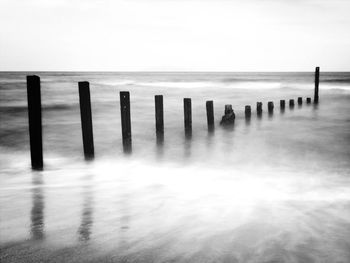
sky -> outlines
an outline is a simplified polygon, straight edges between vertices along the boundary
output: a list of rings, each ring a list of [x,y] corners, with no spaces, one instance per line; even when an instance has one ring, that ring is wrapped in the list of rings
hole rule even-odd
[[[320,66],[323,71],[350,71],[350,0],[79,0],[0,0],[0,71],[176,71],[313,71],[315,66]]]

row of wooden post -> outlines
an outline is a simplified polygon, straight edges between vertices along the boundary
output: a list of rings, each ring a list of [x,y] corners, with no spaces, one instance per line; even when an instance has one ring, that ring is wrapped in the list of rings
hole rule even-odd
[[[35,76],[27,76],[27,89],[28,111],[30,142],[31,162],[32,168],[36,170],[41,170],[43,166],[42,126],[40,77]],[[93,127],[92,124],[91,103],[89,82],[78,82],[81,118],[81,122],[83,143],[84,155],[86,159],[90,159],[94,157]],[[120,100],[121,122],[123,143],[124,149],[131,147],[131,130],[130,107],[130,93],[123,90],[120,94]],[[164,130],[164,120],[163,95],[155,95],[155,113],[156,131],[157,135],[163,136]],[[184,98],[184,127],[186,133],[191,133],[192,129],[192,107],[190,98]],[[214,128],[214,110],[213,101],[206,101],[206,108],[208,129],[211,130]],[[319,103],[319,67],[317,67],[315,73],[314,103]],[[249,118],[251,115],[251,108],[248,104],[245,108],[245,116]],[[257,102],[257,114],[262,115],[262,102]],[[274,106],[273,102],[268,102],[268,111],[272,113]],[[283,111],[285,107],[285,100],[280,100],[280,107]],[[294,100],[289,100],[290,107],[294,107]],[[302,104],[302,98],[298,97],[298,105]],[[307,98],[306,102],[311,104],[311,98]]]

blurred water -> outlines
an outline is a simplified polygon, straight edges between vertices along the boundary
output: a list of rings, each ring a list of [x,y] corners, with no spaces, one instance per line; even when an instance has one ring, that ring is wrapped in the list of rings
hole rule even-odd
[[[293,109],[286,108],[284,113],[279,110],[279,100],[313,97],[313,73],[41,73],[42,89],[45,170],[40,173],[30,171],[25,77],[26,73],[0,73],[0,230],[1,262],[44,261],[77,262],[100,261],[163,262],[173,261],[190,262],[350,262],[350,116],[350,73],[321,73],[320,102],[318,106],[304,104]],[[96,157],[94,161],[86,163],[83,158],[77,81],[90,81]],[[125,155],[122,148],[119,103],[119,92],[123,90],[131,92],[132,154]],[[154,124],[154,98],[156,94],[164,94],[165,133],[164,141],[157,143]],[[192,139],[186,139],[183,126],[183,97],[192,97],[193,128]],[[233,129],[224,129],[218,126],[226,104],[232,104],[237,118]],[[206,130],[205,100],[214,100],[216,127],[212,134]],[[244,120],[244,105],[252,105],[253,113],[250,123]],[[263,101],[264,112],[262,118],[256,118],[255,107],[257,101]],[[275,101],[275,110],[272,116],[267,115],[267,101]]]

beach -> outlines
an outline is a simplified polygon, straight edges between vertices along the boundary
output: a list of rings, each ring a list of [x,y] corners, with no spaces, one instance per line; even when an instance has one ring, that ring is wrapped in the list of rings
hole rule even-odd
[[[0,262],[350,262],[350,256],[350,73],[335,72],[321,73],[320,104],[306,104],[305,97],[313,97],[313,73],[213,73],[137,72],[131,73],[103,72],[0,72]],[[31,171],[30,163],[26,87],[25,76],[34,74],[41,77],[43,121],[44,171]],[[95,160],[84,161],[82,144],[79,106],[78,81],[90,81],[95,150]],[[124,153],[122,144],[119,97],[119,91],[129,91],[131,104],[132,153]],[[164,95],[164,141],[158,142],[155,134],[154,96],[158,94]],[[192,98],[192,138],[185,137],[183,118],[183,98]],[[224,128],[219,125],[226,104],[232,104],[236,117],[234,127]],[[207,100],[214,100],[215,131],[208,133],[205,106]],[[279,100],[296,99],[303,96],[303,104],[280,111]],[[244,105],[252,105],[252,117],[248,122],[244,116]],[[263,102],[263,114],[259,119],[255,110],[257,101]],[[267,114],[267,101],[273,101],[275,105],[273,114]]]

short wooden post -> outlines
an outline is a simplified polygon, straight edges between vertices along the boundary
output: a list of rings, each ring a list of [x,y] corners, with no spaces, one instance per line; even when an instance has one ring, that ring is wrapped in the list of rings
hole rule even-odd
[[[260,115],[262,114],[262,102],[257,102],[257,114]]]
[[[192,129],[192,117],[191,102],[191,98],[184,98],[183,103],[184,101],[184,121],[185,131],[191,131]]]
[[[274,103],[270,101],[268,103],[268,111],[270,114],[273,113],[274,105]]]
[[[316,105],[319,101],[319,74],[320,68],[318,67],[316,67],[315,74],[315,83],[314,98],[314,102]]]
[[[280,100],[280,109],[283,110],[285,109],[285,100]]]
[[[290,109],[291,108],[295,107],[294,106],[294,99],[290,99],[289,102]]]
[[[208,129],[211,130],[214,128],[214,112],[213,101],[206,101],[206,107],[207,117],[207,121]]]
[[[163,96],[161,95],[155,95],[155,111],[156,129],[156,133],[163,133],[164,131],[164,120],[163,103]]]
[[[40,77],[34,75],[32,76],[27,76],[27,90],[28,110],[29,130],[30,140],[31,162],[32,169],[38,170],[42,170],[43,166],[43,157],[42,134],[42,124],[41,101],[41,96]]]
[[[250,105],[246,105],[245,108],[245,116],[247,119],[251,117],[251,106]]]
[[[226,106],[225,104],[225,115],[223,116],[222,117],[220,124],[225,126],[227,125],[233,127],[232,125],[234,124],[235,120],[235,114],[234,112],[231,104],[227,104]]]
[[[232,113],[233,112],[232,105],[231,104],[227,104],[226,106],[225,104],[225,115],[228,114]]]
[[[121,119],[122,135],[123,141],[123,145],[129,147],[131,144],[131,129],[130,110],[130,93],[126,91],[121,91],[120,94],[120,101]]]
[[[83,82],[78,82],[79,92],[80,108],[82,133],[83,143],[84,155],[86,159],[90,159],[94,157],[94,152],[93,129],[92,122],[91,107],[90,90],[89,86],[89,82],[85,81]]]
[[[303,105],[302,104],[302,97],[298,97],[298,100],[297,101],[299,106]]]
[[[311,103],[311,98],[309,97],[307,98],[306,99],[306,103],[309,104]]]

